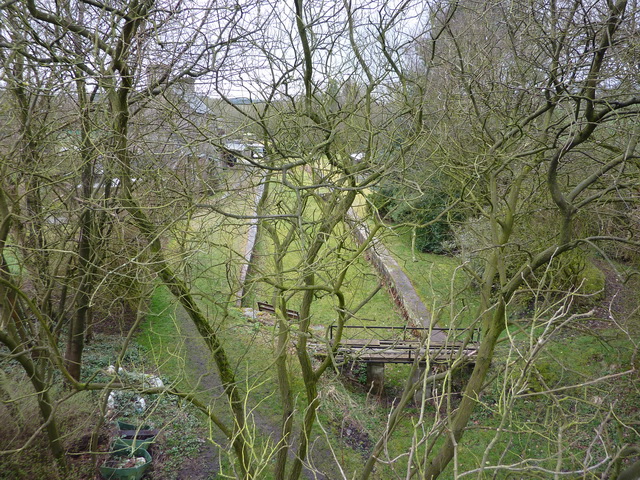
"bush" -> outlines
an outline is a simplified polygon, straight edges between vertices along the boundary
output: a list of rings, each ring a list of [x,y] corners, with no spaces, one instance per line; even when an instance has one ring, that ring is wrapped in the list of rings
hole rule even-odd
[[[604,273],[586,257],[584,253],[576,250],[569,253],[565,259],[562,273],[567,289],[575,289],[577,293],[581,295],[576,302],[579,306],[589,306],[600,300],[604,297],[605,279]]]
[[[370,203],[381,218],[388,218],[390,213],[395,207],[397,203],[396,198],[396,191],[397,189],[391,186],[381,186],[371,192],[368,198]]]
[[[447,253],[451,250],[451,246],[453,235],[449,223],[442,220],[440,220],[426,227],[421,227],[416,230],[416,247],[423,252],[428,252],[436,254],[442,254]]]
[[[461,221],[464,217],[461,211],[457,210],[450,211],[438,218],[449,207],[453,193],[447,190],[445,181],[440,181],[436,178],[431,178],[427,186],[423,186],[420,196],[416,196],[416,192],[398,184],[384,184],[374,191],[369,197],[371,203],[381,218],[397,224],[407,224],[416,225],[416,246],[420,251],[440,254],[448,252],[454,239],[451,223]]]
[[[600,299],[604,288],[605,276],[589,259],[590,251],[576,249],[557,256],[542,270],[537,271],[519,293],[517,301],[520,306],[515,308],[526,310],[527,305],[535,298],[540,299],[544,297],[551,301],[569,292],[573,292],[583,296],[575,303],[579,305],[589,304]],[[500,249],[500,255],[505,264],[507,277],[514,275],[541,246],[549,242],[555,233],[549,226],[552,221],[543,214],[520,219],[517,230],[513,232],[509,243]],[[488,258],[495,250],[488,220],[481,216],[468,219],[455,230],[456,243],[461,249],[463,260],[475,271],[478,276],[482,276]]]

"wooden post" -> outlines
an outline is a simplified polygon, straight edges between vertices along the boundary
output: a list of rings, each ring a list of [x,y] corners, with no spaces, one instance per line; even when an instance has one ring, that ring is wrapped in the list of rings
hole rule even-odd
[[[384,390],[384,363],[367,363],[367,387],[370,392],[375,395],[378,396],[382,394]]]

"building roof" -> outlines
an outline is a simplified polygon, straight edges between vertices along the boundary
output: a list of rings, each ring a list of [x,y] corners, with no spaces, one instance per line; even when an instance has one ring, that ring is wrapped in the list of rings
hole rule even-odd
[[[199,114],[204,115],[206,114],[213,115],[213,112],[207,105],[200,96],[194,93],[186,93],[183,95],[183,99],[193,112]]]

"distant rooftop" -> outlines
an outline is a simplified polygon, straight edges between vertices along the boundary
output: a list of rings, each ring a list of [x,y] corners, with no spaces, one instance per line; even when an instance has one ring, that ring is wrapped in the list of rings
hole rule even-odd
[[[229,99],[229,102],[235,105],[247,105],[255,103],[262,103],[262,101],[260,100],[252,100],[251,98],[245,97],[235,97],[237,98],[233,98]]]
[[[207,105],[200,96],[194,93],[186,93],[182,96],[184,100],[194,112],[203,115],[208,114],[213,115],[213,112]]]

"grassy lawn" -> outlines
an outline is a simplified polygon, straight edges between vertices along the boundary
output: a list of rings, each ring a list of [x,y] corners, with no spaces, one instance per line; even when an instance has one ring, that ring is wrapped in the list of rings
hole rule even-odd
[[[363,258],[351,258],[357,247],[348,227],[340,224],[325,242],[314,264],[316,285],[332,290],[337,289],[336,280],[348,264],[348,269],[339,290],[345,297],[346,309],[354,315],[348,322],[353,325],[402,325],[403,321],[392,300],[385,289],[380,287],[380,280],[371,265]],[[294,240],[283,259],[283,274],[284,284],[291,289],[289,293],[288,308],[299,310],[302,292],[295,290],[302,285],[302,262],[309,238],[302,237]],[[257,270],[267,281],[255,285],[251,293],[253,300],[271,301],[275,289],[267,283],[276,280],[273,273],[275,269],[274,257],[275,245],[273,239],[268,235],[264,235],[258,245]],[[326,327],[336,322],[338,305],[335,295],[327,291],[318,290],[312,306],[312,325]],[[310,226],[309,232],[313,231],[322,217],[322,213],[316,203],[308,202],[304,215]],[[280,242],[286,235],[291,223],[276,222],[277,232]],[[281,203],[294,200],[290,194],[284,192],[275,194]]]
[[[274,329],[261,323],[250,323],[238,310],[231,306],[243,244],[246,234],[246,222],[222,222],[213,214],[192,219],[192,231],[183,231],[180,241],[174,246],[175,256],[184,262],[178,264],[197,295],[201,308],[207,312],[225,346],[226,351],[247,395],[248,404],[255,414],[256,422],[266,433],[280,424],[281,401],[275,386],[275,372],[273,367]],[[185,338],[183,314],[165,288],[157,288],[153,296],[149,315],[138,338],[155,364],[183,390],[192,391],[198,388],[193,381],[199,374],[198,366],[184,350],[194,348]],[[349,393],[333,373],[324,380],[327,391],[334,392],[319,411],[319,424],[314,434],[322,437],[340,453],[340,460],[347,471],[356,470],[362,462],[363,449],[346,449],[340,425],[347,417],[366,431],[384,426],[386,410],[375,407],[365,393],[355,393],[356,400],[348,400],[364,405],[376,415],[355,413],[349,416],[336,414],[342,411],[339,399],[334,406],[331,398],[342,399],[349,398]],[[351,266],[342,288],[347,298],[347,308],[353,309],[379,287],[378,279],[367,261],[358,258]],[[356,324],[400,324],[401,320],[385,290],[380,288],[349,322]],[[332,295],[321,295],[314,302],[312,311],[314,330],[320,336],[324,336],[325,328],[336,320],[336,302]],[[299,415],[303,404],[304,389],[296,359],[292,355],[290,364],[291,384]],[[326,254],[318,271],[318,280],[330,285],[343,266]],[[283,261],[288,281],[295,282],[300,255],[294,247]],[[335,238],[328,242],[328,251],[332,251],[339,241],[347,254],[356,248],[347,231],[339,229]],[[390,384],[398,387],[407,375],[406,368],[397,366],[390,369]],[[256,299],[271,300],[271,288],[260,283],[253,294]],[[269,251],[272,245],[268,238],[263,238],[261,263],[263,267],[271,261]],[[216,401],[214,407],[220,414],[224,413],[224,402]],[[256,450],[268,453],[269,445],[263,441]],[[297,294],[290,299],[289,308],[297,308]],[[202,348],[200,355],[207,356],[208,352]],[[292,323],[292,334],[296,331],[296,324]],[[326,437],[320,425],[327,431]]]
[[[521,318],[521,307],[516,305],[513,323],[505,333],[496,353],[491,374],[497,380],[485,393],[476,408],[458,456],[458,471],[476,468],[486,461],[489,468],[477,478],[493,478],[493,464],[516,464],[528,457],[532,459],[521,466],[554,469],[560,461],[564,470],[585,468],[587,455],[604,456],[611,443],[594,441],[593,432],[603,427],[610,407],[633,424],[639,420],[637,387],[631,375],[616,376],[631,368],[636,349],[632,331],[637,333],[640,322],[637,310],[626,315],[627,320],[618,326],[601,321],[579,318],[555,332],[544,349],[534,360],[523,383],[518,374],[524,362],[522,356],[532,347],[531,338],[538,339],[544,330],[542,325],[555,311],[551,309],[534,324],[531,318]],[[472,318],[478,303],[457,258],[411,251],[411,230],[401,228],[390,231],[383,240],[409,277],[426,305],[432,309],[441,324],[463,326]],[[393,453],[400,456],[409,446],[401,439],[413,432],[410,421],[403,423],[408,432],[398,434]],[[502,418],[504,433],[491,442]],[[517,384],[525,389],[516,392],[507,390]],[[544,473],[531,471],[535,478],[546,478]],[[592,302],[581,308],[585,311],[597,305]],[[508,398],[514,395],[509,410],[505,410]],[[620,437],[629,439],[629,428],[621,428],[626,432]]]

